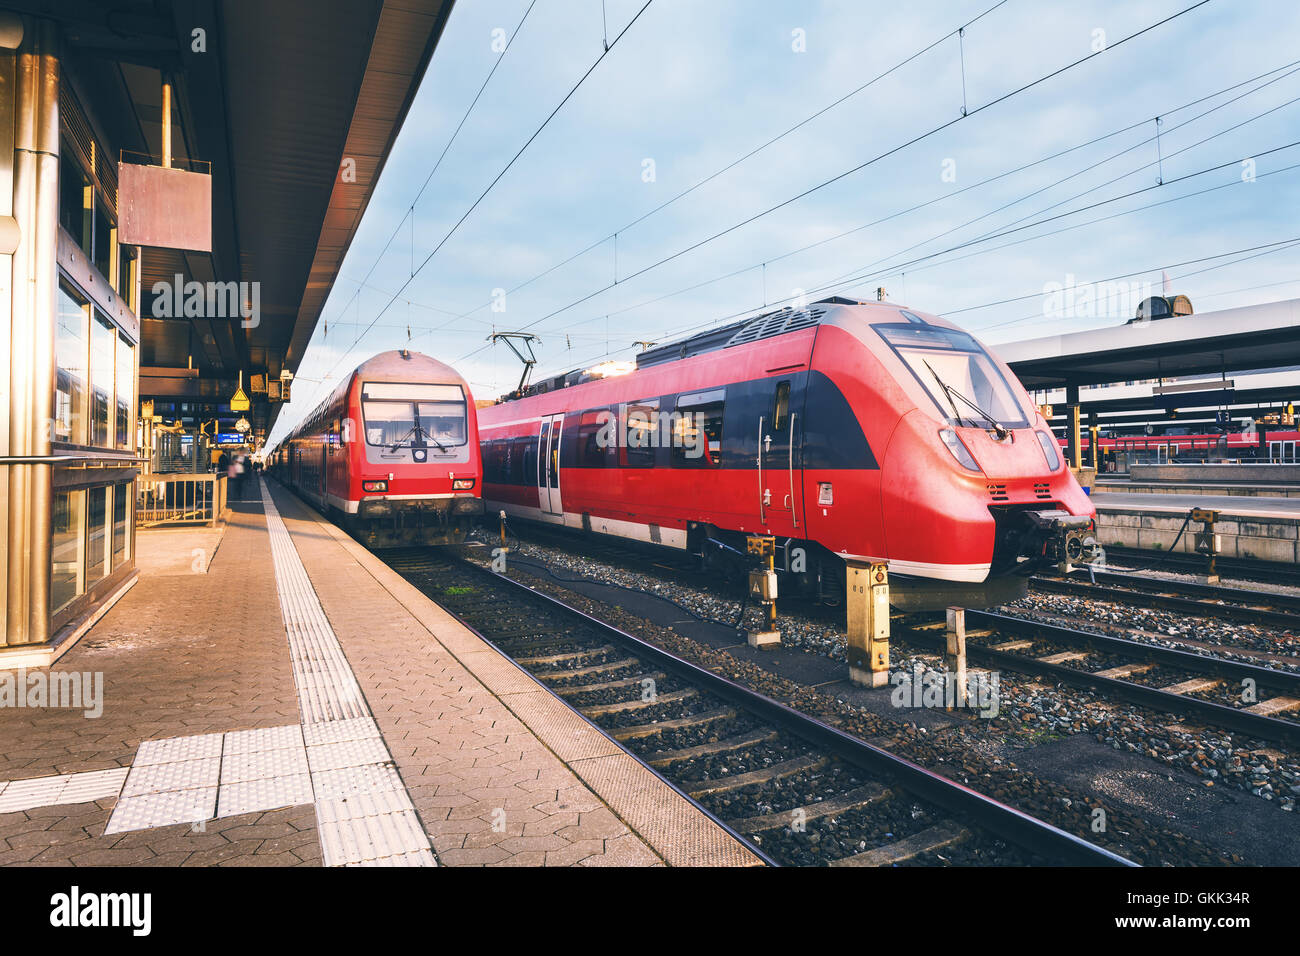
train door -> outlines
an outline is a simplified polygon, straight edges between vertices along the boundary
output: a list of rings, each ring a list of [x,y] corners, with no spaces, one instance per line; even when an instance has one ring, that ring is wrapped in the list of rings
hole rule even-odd
[[[538,449],[538,473],[537,477],[540,507],[544,514],[559,515],[563,513],[560,484],[560,450],[563,428],[563,414],[542,419],[539,426]]]
[[[804,509],[802,471],[802,389],[793,376],[763,380],[764,408],[759,420],[758,489],[760,516],[764,524],[783,533],[800,533],[804,523]]]

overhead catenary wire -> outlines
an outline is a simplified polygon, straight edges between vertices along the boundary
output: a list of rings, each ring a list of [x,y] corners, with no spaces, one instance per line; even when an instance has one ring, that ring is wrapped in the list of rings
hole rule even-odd
[[[1236,261],[1182,274],[1175,278],[1183,278],[1210,271],[1263,255],[1286,251],[1292,248],[1300,248],[1300,235],[1289,238],[1246,247],[1212,255],[1173,262],[1168,262],[1120,274],[1094,280],[1091,284],[1108,283],[1189,265],[1194,265],[1245,253],[1258,253]],[[665,333],[665,338],[671,341],[726,320],[722,318],[690,325]],[[1017,301],[1041,297],[1044,293],[1041,289],[1036,292],[1012,298],[1005,301]],[[943,317],[983,306],[972,306],[962,310],[939,312]],[[592,356],[579,363],[578,368],[602,356]],[[1077,288],[1090,283],[1078,283],[1068,288]],[[551,371],[541,376],[545,378],[558,373]],[[1000,301],[984,305],[989,306],[1005,303]],[[755,311],[751,309],[736,315],[742,315]],[[997,326],[990,326],[976,331],[981,331]]]
[[[991,14],[1011,0],[1001,0],[959,27],[936,39],[854,89],[846,93],[706,176],[696,181],[659,204],[558,262],[507,290],[507,295],[511,295],[548,276],[611,241],[615,243],[615,259],[617,259],[617,237],[645,221],[833,110],[920,57],[938,47],[951,38]],[[457,317],[466,318],[493,304],[491,298]],[[426,330],[426,334],[448,327],[445,325]],[[615,281],[608,288],[620,283],[615,268]]]
[[[325,377],[329,379],[365,335],[398,299],[414,279],[420,274],[524,153],[576,93],[650,6],[654,0],[646,0],[629,22],[614,38],[510,159],[439,241],[397,291],[377,313],[368,326],[360,332],[350,347],[339,359]]]
[[[459,121],[408,207],[408,212],[393,230],[353,294],[353,299],[357,298],[370,279],[404,225],[410,220],[412,231],[412,251],[413,246],[414,210],[459,134],[509,51],[537,1],[531,0],[479,88],[461,117]],[[350,300],[340,312],[345,312],[352,304]]]
[[[1150,117],[987,178],[968,186],[913,205],[835,234],[727,272],[641,301],[570,325],[565,329],[572,329],[604,317],[622,315],[701,288],[758,269],[762,271],[762,308],[772,304],[767,297],[766,274],[767,266],[910,213],[923,209],[1068,154],[1126,133],[1145,125],[1151,121]],[[1148,138],[1016,199],[976,218],[863,266],[827,281],[834,283],[903,253],[949,234],[1079,176],[1153,141]],[[1177,129],[1300,71],[1300,60],[1296,60],[1165,111],[1163,115],[1172,115],[1285,70],[1289,71],[1224,103],[1203,112],[1180,124]],[[1149,162],[1118,178],[1093,187],[1071,198],[1077,198],[1149,167]],[[1193,147],[1238,128],[1245,123],[1240,123],[1195,143]],[[1247,122],[1260,118],[1296,101],[1294,99],[1250,118]],[[710,321],[723,321],[752,310],[747,309]],[[422,333],[427,334],[447,326],[441,325]],[[1023,223],[1025,216],[1010,224]],[[1046,209],[1051,209],[1063,203],[1056,203]],[[1030,215],[1040,215],[1043,209]]]
[[[1097,57],[1103,56],[1119,47],[1207,4],[1211,0],[1198,0],[1198,2],[1109,44],[1102,49],[1090,53],[1001,95],[971,110],[965,115],[959,115],[884,151],[863,162],[691,244],[623,277],[620,284],[636,278],[677,259],[850,176],[882,160],[927,139],[941,131],[1004,102]],[[611,283],[566,304],[523,326],[521,330],[530,329],[613,288]],[[455,360],[462,361],[482,352],[485,347],[481,347]]]

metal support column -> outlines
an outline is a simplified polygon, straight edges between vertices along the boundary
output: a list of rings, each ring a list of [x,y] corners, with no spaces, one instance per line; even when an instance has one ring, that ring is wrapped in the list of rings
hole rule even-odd
[[[1081,443],[1081,422],[1079,390],[1079,385],[1068,385],[1066,390],[1067,394],[1067,434],[1069,466],[1077,472],[1082,466]]]
[[[0,14],[0,34],[18,47],[0,45],[0,114],[0,207],[0,213],[10,217],[19,241],[0,256],[0,281],[9,288],[0,293],[0,318],[7,369],[9,406],[0,437],[0,455],[33,461],[3,466],[6,555],[3,645],[46,645],[50,639],[52,466],[42,459],[51,455],[55,368],[55,316],[57,283],[59,104],[60,76],[55,26],[50,22]]]
[[[846,563],[846,597],[848,658],[851,682],[862,686],[881,687],[888,683],[889,671],[889,637],[890,629],[888,572],[885,564],[879,563],[869,565],[850,562]]]

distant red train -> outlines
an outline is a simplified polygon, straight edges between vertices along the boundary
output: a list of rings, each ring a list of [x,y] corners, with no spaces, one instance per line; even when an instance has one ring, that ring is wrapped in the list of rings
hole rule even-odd
[[[1099,436],[1098,447],[1103,451],[1149,452],[1158,453],[1162,450],[1170,457],[1186,453],[1196,455],[1225,454],[1233,458],[1290,463],[1300,461],[1300,432],[1293,429],[1267,430],[1260,428],[1254,433],[1230,430],[1226,433],[1192,432],[1188,429],[1181,433]],[[1081,450],[1088,451],[1091,445],[1089,430],[1085,429],[1081,433]],[[1064,449],[1068,444],[1068,439],[1062,437],[1057,441]]]
[[[832,599],[843,594],[846,562],[888,561],[893,603],[910,608],[1001,603],[1025,591],[1025,575],[1036,566],[1081,555],[1095,526],[1095,510],[1069,471],[1043,418],[1008,368],[967,333],[935,316],[885,303],[861,303],[836,297],[803,310],[782,309],[643,352],[623,375],[599,368],[539,382],[520,397],[480,409],[486,505],[517,516],[686,550],[713,560],[743,552],[748,533],[777,536],[779,565],[802,589]]]
[[[482,475],[476,408],[467,382],[450,367],[426,355],[403,350],[380,353],[356,368],[267,458],[270,473],[313,503],[369,547],[446,545],[462,543],[475,516],[482,514]]]

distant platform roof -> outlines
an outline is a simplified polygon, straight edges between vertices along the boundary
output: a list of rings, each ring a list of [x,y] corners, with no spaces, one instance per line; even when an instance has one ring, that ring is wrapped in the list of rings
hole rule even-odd
[[[1300,298],[1278,302],[1149,321],[1031,339],[990,347],[1009,365],[1027,389],[1043,389],[1074,385],[1097,385],[1166,377],[1275,368],[1300,364]]]

